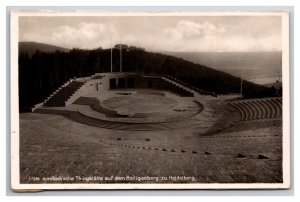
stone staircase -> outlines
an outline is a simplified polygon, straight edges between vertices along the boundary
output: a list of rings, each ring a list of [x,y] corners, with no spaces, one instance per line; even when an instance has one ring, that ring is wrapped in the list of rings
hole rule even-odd
[[[204,91],[196,87],[182,81],[178,79],[168,75],[168,76],[161,77],[165,80],[174,84],[175,85],[176,85],[194,94],[210,95],[216,97],[217,95],[216,93],[212,92]]]
[[[63,87],[53,95],[50,99],[45,102],[43,106],[50,107],[60,107],[65,106],[65,102],[81,87],[84,83],[85,82],[75,81],[71,81],[69,84]]]
[[[162,77],[162,80],[169,83],[170,84],[176,86],[176,88],[178,88],[180,92],[181,92],[187,95],[188,96],[194,96],[195,91],[194,91],[187,87],[182,84],[181,84],[166,77]]]

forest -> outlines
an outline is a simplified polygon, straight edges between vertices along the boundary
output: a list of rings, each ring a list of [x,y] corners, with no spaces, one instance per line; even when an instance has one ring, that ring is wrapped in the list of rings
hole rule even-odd
[[[110,72],[111,53],[111,49],[105,49],[99,48],[94,50],[74,49],[68,51],[42,52],[38,50],[33,54],[29,54],[25,51],[19,51],[19,94],[20,112],[24,112],[29,111],[34,104],[41,102],[61,85],[71,78],[86,77],[95,73]],[[200,89],[220,94],[239,93],[240,89],[241,79],[226,73],[210,68],[206,66],[197,64],[178,58],[164,54],[149,52],[141,48],[130,46],[117,44],[112,50],[113,71],[118,72],[120,65],[120,45],[122,48],[122,67],[124,72],[136,72],[148,74],[154,74],[169,75],[177,78]],[[273,87],[271,88],[245,81],[243,83],[243,97],[248,98],[269,97],[276,96],[276,91]]]

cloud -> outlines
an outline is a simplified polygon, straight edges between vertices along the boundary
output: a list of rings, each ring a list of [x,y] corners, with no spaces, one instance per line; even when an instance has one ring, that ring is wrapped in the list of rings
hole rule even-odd
[[[242,29],[237,31],[237,26],[232,25],[227,27],[216,24],[211,23],[206,21],[202,23],[197,23],[190,21],[182,21],[177,22],[177,25],[171,28],[167,28],[163,30],[163,40],[159,43],[161,48],[167,50],[169,47],[176,51],[214,52],[239,51],[237,52],[250,51],[281,51],[281,35],[272,34],[260,36],[259,34],[253,34],[251,31],[255,33],[258,31],[254,29],[250,31],[248,30]]]
[[[196,23],[191,21],[182,20],[180,21],[179,21],[176,27],[172,28],[168,28],[163,30],[163,34],[167,37],[184,40],[187,39],[199,39],[212,36],[221,34],[225,32],[225,28],[215,26],[215,25],[208,22],[205,22],[201,24],[200,23]]]
[[[52,40],[53,42],[57,41],[61,41],[66,46],[70,47],[75,46],[81,48],[97,48],[101,46],[110,46],[111,40],[111,38],[116,38],[117,32],[114,26],[98,23],[81,23],[74,27],[68,26],[63,26],[59,27],[53,32],[52,36]]]
[[[150,51],[181,51],[206,52],[239,51],[281,51],[281,28],[280,19],[255,17],[249,18],[242,18],[207,17],[201,18],[197,17],[163,18],[153,18],[149,17],[145,18],[101,18],[97,17],[83,18],[62,17],[58,19],[50,18],[38,18],[30,17],[22,20],[20,26],[20,41],[33,41],[51,44],[69,48],[77,47],[91,49],[101,47],[108,48],[120,42],[145,48]]]
[[[57,45],[70,48],[76,47],[77,48],[96,48],[105,46],[108,47],[111,45],[112,39],[117,39],[117,31],[115,27],[111,25],[109,25],[98,23],[88,23],[82,22],[75,26],[65,25],[59,26],[48,30],[48,33],[42,33],[45,31],[41,30],[36,33],[31,33],[24,36],[22,40],[29,41],[35,40],[35,41]]]

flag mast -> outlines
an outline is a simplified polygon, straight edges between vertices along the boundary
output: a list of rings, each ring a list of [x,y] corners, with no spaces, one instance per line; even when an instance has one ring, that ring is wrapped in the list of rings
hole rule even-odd
[[[122,50],[121,37],[120,38],[120,72],[122,72]]]
[[[241,78],[240,92],[240,93],[242,97],[243,89],[243,79]]]
[[[111,40],[111,68],[110,66],[111,70],[111,74],[113,70],[112,59],[112,50],[113,52],[112,47],[112,38]]]
[[[240,94],[243,98],[243,70],[241,70],[240,73],[240,77],[241,81],[240,86]]]

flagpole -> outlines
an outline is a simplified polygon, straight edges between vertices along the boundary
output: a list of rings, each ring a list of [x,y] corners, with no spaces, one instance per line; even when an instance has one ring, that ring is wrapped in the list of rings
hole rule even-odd
[[[243,98],[243,70],[241,70],[240,73],[240,77],[241,81],[240,86],[240,93]]]
[[[111,41],[111,74],[113,70],[112,63],[112,39]]]
[[[243,90],[242,87],[243,89],[243,79],[241,77],[241,80],[240,93],[242,97]]]
[[[120,42],[120,72],[122,72],[122,45]]]

